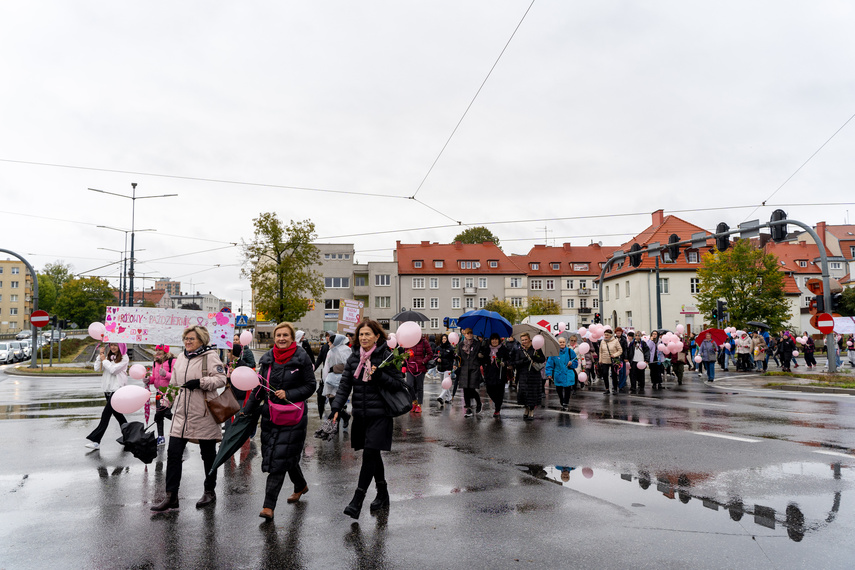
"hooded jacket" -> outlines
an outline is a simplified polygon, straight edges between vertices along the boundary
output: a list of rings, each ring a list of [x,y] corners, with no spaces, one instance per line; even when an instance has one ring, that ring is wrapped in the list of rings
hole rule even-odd
[[[99,357],[95,359],[94,366],[95,371],[103,371],[101,383],[102,391],[106,393],[112,393],[127,384],[128,378],[127,370],[130,363],[127,353],[127,345],[121,342],[118,346],[120,351],[121,359],[116,362],[109,361],[109,357],[103,361]]]
[[[559,356],[551,356],[547,358],[545,370],[545,376],[553,378],[555,386],[566,387],[575,385],[576,381],[576,374],[574,369],[578,366],[578,361],[575,351],[568,347],[559,350]]]

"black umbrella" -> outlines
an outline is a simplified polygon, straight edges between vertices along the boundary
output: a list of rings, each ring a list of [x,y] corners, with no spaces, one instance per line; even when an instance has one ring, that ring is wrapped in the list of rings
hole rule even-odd
[[[142,422],[136,422],[123,423],[122,430],[122,436],[115,441],[124,446],[124,450],[130,452],[144,463],[149,465],[158,454],[155,432],[148,432]]]
[[[430,320],[423,314],[416,311],[408,310],[410,311],[403,311],[395,315],[392,319],[397,322],[425,322]]]
[[[757,321],[751,321],[747,323],[747,325],[759,328],[765,329],[769,329],[771,327],[765,323]]]
[[[213,473],[243,446],[246,441],[249,440],[256,428],[261,414],[261,405],[258,405],[255,411],[247,414],[239,413],[235,416],[232,424],[226,429],[216,457],[212,466],[209,471],[209,475]]]

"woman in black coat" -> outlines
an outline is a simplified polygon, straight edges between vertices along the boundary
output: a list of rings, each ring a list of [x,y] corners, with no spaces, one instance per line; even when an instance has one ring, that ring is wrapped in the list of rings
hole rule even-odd
[[[474,398],[476,405],[475,413],[479,414],[482,409],[482,404],[478,390],[482,381],[480,369],[484,356],[481,341],[474,338],[472,328],[463,329],[464,339],[457,345],[457,356],[459,360],[458,377],[459,385],[463,388],[465,409],[464,417],[471,417],[473,413],[471,402]]]
[[[390,391],[406,390],[402,374],[390,358],[392,353],[386,343],[387,337],[380,324],[372,320],[365,320],[357,325],[355,333],[358,345],[347,359],[336,396],[331,406],[334,421],[338,420],[339,413],[345,406],[350,396],[353,419],[351,430],[351,444],[354,450],[363,449],[363,458],[356,491],[352,500],[343,512],[355,519],[359,517],[366,492],[371,480],[375,480],[378,495],[369,507],[372,512],[389,506],[389,497],[381,451],[391,451],[393,418],[388,412],[380,391],[381,387]]]
[[[498,334],[494,333],[490,336],[489,343],[484,349],[485,356],[483,360],[483,368],[484,378],[488,395],[493,402],[495,410],[492,417],[499,418],[504,398],[505,386],[508,375],[508,368],[510,364],[510,355],[507,348],[501,340]]]
[[[262,406],[261,415],[262,470],[268,474],[264,504],[260,516],[269,520],[273,518],[273,512],[287,472],[294,486],[294,493],[288,497],[287,503],[295,503],[309,490],[299,464],[306,437],[308,416],[305,401],[315,392],[316,384],[313,368],[308,355],[295,341],[295,331],[290,323],[279,323],[273,331],[274,347],[260,358],[260,373],[264,384],[269,382],[270,392],[262,386],[255,388],[241,413],[246,414],[252,413],[258,406]],[[289,426],[273,424],[270,413],[270,403],[283,405],[302,404],[303,410],[302,417],[296,425]]]
[[[541,349],[533,349],[530,335],[524,332],[519,335],[521,347],[514,352],[512,360],[517,372],[517,381],[518,387],[517,396],[518,404],[524,405],[524,420],[533,420],[534,408],[541,404],[544,387],[544,379],[541,372],[545,366],[546,358]]]

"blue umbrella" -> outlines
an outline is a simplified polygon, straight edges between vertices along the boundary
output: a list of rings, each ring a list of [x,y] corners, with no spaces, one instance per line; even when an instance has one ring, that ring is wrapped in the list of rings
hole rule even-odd
[[[458,318],[458,325],[461,329],[470,328],[473,330],[473,334],[487,339],[491,334],[496,333],[501,337],[508,337],[512,332],[512,326],[510,322],[499,314],[495,312],[480,309],[465,314]]]

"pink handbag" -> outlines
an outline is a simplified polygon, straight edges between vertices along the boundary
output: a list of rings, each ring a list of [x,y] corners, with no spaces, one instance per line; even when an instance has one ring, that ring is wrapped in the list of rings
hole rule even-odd
[[[302,419],[305,412],[305,402],[278,404],[272,402],[268,394],[269,419],[276,425],[283,426],[293,426],[298,424]],[[272,364],[269,369],[266,381],[268,389],[270,389],[270,384],[269,380],[272,369]]]

